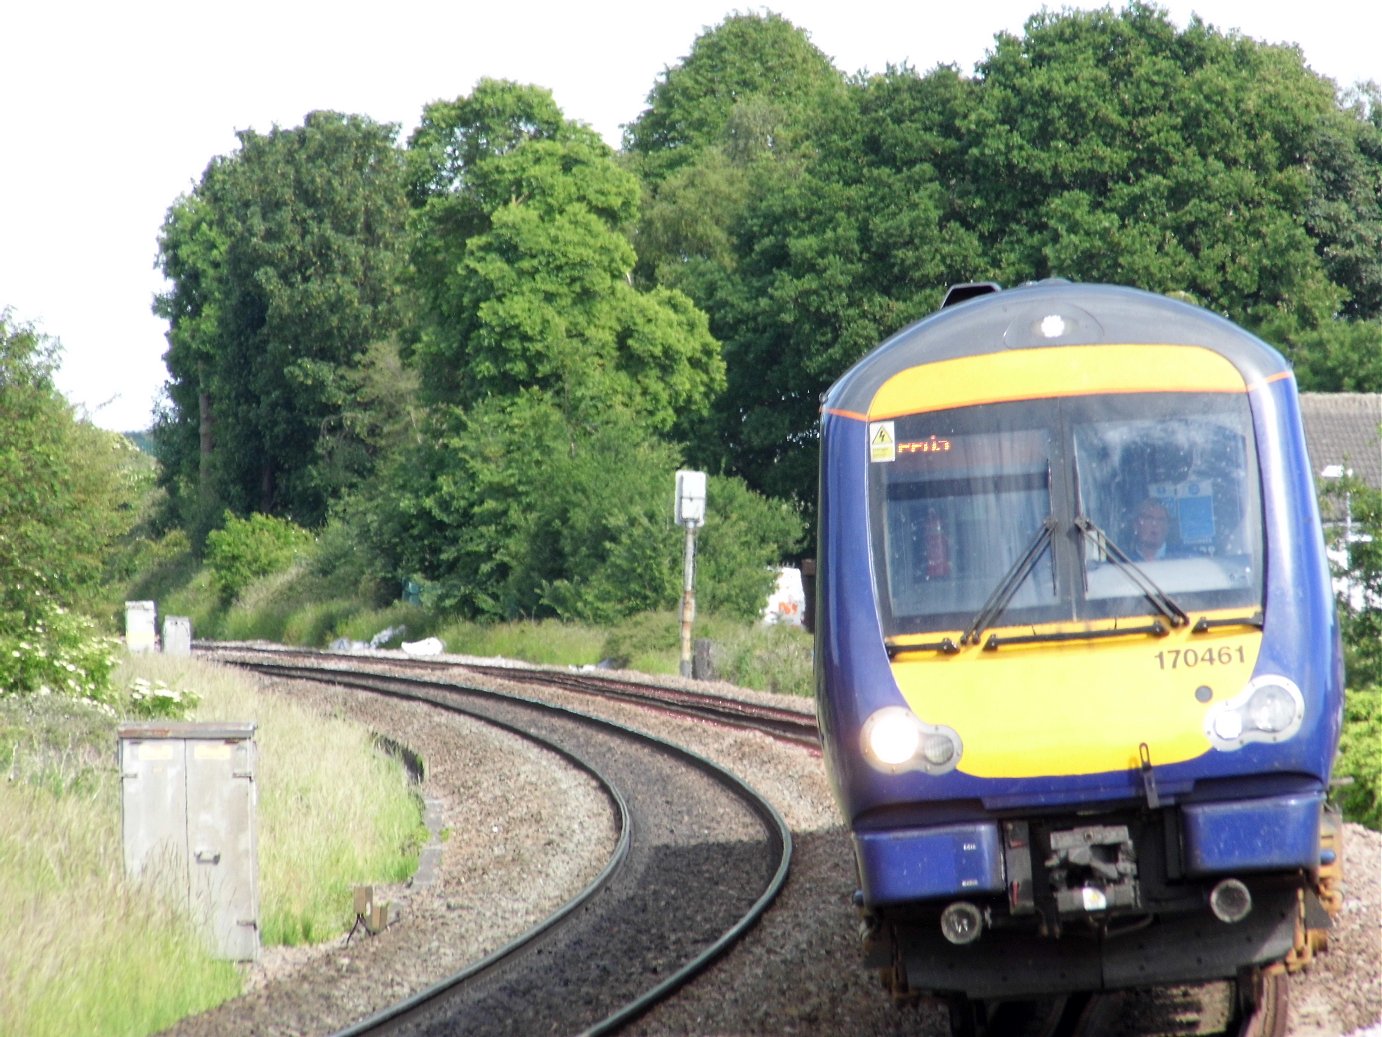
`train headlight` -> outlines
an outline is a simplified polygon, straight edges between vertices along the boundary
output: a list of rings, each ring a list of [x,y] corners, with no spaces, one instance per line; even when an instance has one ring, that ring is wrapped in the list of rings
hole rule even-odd
[[[958,762],[962,749],[958,734],[948,727],[924,724],[909,708],[894,706],[878,710],[866,720],[861,731],[861,747],[864,757],[876,769],[893,774],[916,770],[934,774],[944,773],[954,769]]]
[[[900,708],[888,708],[873,714],[865,724],[863,734],[866,754],[888,768],[898,768],[913,758],[921,744],[920,723],[911,711]]]
[[[1278,684],[1265,684],[1253,693],[1247,705],[1248,727],[1267,733],[1276,733],[1286,730],[1299,716],[1303,708],[1298,709],[1296,701],[1287,689]]]
[[[927,763],[934,767],[942,767],[950,762],[954,758],[956,751],[956,745],[950,738],[943,734],[933,733],[922,737],[922,753]]]
[[[1215,748],[1225,751],[1235,750],[1251,742],[1279,742],[1294,736],[1303,722],[1305,707],[1304,697],[1295,683],[1282,676],[1271,675],[1256,678],[1235,698],[1218,704],[1205,715],[1205,731]]]

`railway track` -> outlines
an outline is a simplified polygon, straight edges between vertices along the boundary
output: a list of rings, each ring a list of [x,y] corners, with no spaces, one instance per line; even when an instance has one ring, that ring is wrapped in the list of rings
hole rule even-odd
[[[575,673],[525,668],[516,672],[513,668],[475,664],[461,664],[463,669],[496,679],[513,680],[615,700],[744,729],[755,730],[819,754],[819,734],[814,717],[789,709],[731,699],[707,693],[629,681],[587,673]]]
[[[366,668],[371,673],[383,667],[444,675],[461,686],[467,673],[528,687],[542,687],[623,702],[660,712],[671,713],[745,730],[754,730],[818,754],[820,749],[819,732],[813,715],[789,708],[739,700],[712,693],[590,672],[529,666],[504,665],[419,658],[368,656],[294,648],[229,646],[210,642],[197,642],[197,651],[228,661],[251,652],[258,658],[345,670]]]
[[[798,710],[767,709],[771,724],[765,725],[754,707],[713,694],[669,690],[603,674],[570,673],[549,669],[285,650],[254,651],[255,668],[287,678],[310,676],[316,681],[349,685],[357,680],[370,681],[384,671],[406,670],[422,676],[395,677],[392,693],[415,697],[419,688],[434,685],[442,696],[452,696],[476,678],[509,683],[518,694],[539,685],[578,695],[604,698],[667,714],[692,717],[701,722],[753,729],[814,750],[816,746],[813,718]],[[1258,1011],[1234,1021],[1233,997],[1227,984],[1093,996],[1004,1009],[988,1028],[988,1032],[1043,1037],[1142,1037],[1198,1034],[1228,1037],[1282,1037],[1286,1032],[1286,977],[1268,976]],[[488,1017],[488,1023],[472,1031],[458,1026],[453,1015],[444,1023],[416,1023],[401,1015],[371,1022],[375,1029],[345,1030],[342,1034],[395,1032],[532,1033],[530,1020],[507,1030],[492,1024],[496,1014],[508,1014],[512,1007],[501,1000],[504,1006],[456,1008],[464,1017]],[[604,1018],[573,1021],[559,1008],[554,1033],[611,1032],[620,1027],[640,1033],[642,1028],[624,1024],[644,1011],[650,1001],[622,1016],[611,1010]],[[492,967],[487,960],[457,979],[460,987],[470,986],[473,993],[457,995],[464,1001],[481,987],[509,985],[501,974],[514,966],[500,965],[490,978],[480,976]],[[204,646],[205,654],[222,660],[243,662],[246,650]],[[665,998],[690,977],[690,973],[656,996]],[[550,986],[554,981],[549,971],[536,981]],[[526,950],[517,947],[518,973]],[[917,1033],[941,1033],[926,1025]],[[517,726],[531,728],[531,721],[522,718]],[[594,758],[603,760],[603,750],[594,750]],[[589,956],[606,956],[604,948]]]
[[[791,856],[791,834],[775,809],[731,773],[679,747],[584,714],[459,683],[434,671],[423,677],[381,673],[373,666],[324,667],[324,659],[289,659],[285,653],[215,650],[208,653],[225,662],[282,680],[327,683],[416,701],[481,719],[532,739],[594,775],[618,815],[619,840],[604,870],[583,892],[545,921],[489,957],[341,1032],[341,1037],[390,1033],[455,1034],[610,1033],[641,1015],[705,969],[754,926],[784,884]]]

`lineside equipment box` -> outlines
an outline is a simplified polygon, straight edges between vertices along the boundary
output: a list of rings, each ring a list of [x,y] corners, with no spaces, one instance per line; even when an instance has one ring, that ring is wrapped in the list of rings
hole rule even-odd
[[[257,887],[256,754],[253,723],[123,723],[118,729],[122,785],[122,828],[126,874],[149,881],[187,905],[215,955],[233,961],[257,960],[260,952]]]

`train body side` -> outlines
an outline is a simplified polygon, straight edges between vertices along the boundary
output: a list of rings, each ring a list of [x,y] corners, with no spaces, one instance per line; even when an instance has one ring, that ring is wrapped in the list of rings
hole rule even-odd
[[[874,930],[868,952],[879,967],[906,967],[912,987],[987,997],[1215,978],[1281,958],[1300,942],[1299,894],[1321,870],[1325,798],[1341,723],[1342,683],[1337,624],[1293,380],[1278,354],[1239,329],[1191,307],[1129,290],[1057,284],[1014,290],[958,306],[897,335],[836,383],[823,407],[816,623],[818,714],[831,782],[853,836],[862,909]],[[1143,374],[1118,382],[1124,357],[1203,359],[1219,393],[1238,376],[1250,419],[1261,520],[1261,609],[1191,609],[1184,625],[1148,612],[1148,619],[1070,617],[1018,623],[998,614],[976,643],[960,644],[961,623],[899,637],[883,628],[878,519],[868,510],[879,446],[894,417],[933,407],[926,394],[951,392],[971,410],[1013,403],[1032,371],[1053,371],[1047,392],[1080,403],[1083,370],[1107,370],[1088,395],[1137,394]],[[867,759],[862,740],[872,717],[902,711],[937,748],[935,760],[881,767]],[[1287,734],[1234,740],[1233,710],[1266,684],[1290,688],[1300,704]],[[1191,367],[1174,362],[1144,376],[1162,400],[1200,400]],[[1224,881],[1241,884],[1254,905],[1245,918],[1224,923],[1203,906]],[[1067,556],[1087,551],[1094,538],[1062,521],[1053,532]],[[1193,960],[1165,951],[1187,939],[1205,949]],[[950,925],[982,927],[983,935],[942,933],[951,905]],[[934,437],[913,449],[949,449],[949,441]],[[1137,939],[1113,939],[1122,928],[1142,930]],[[1112,348],[1125,349],[1114,364],[1098,358]]]

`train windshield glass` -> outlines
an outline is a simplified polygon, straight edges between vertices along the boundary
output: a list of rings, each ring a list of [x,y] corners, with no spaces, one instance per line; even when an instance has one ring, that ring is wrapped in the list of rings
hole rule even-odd
[[[957,410],[876,423],[871,434],[871,512],[878,591],[885,615],[891,619],[889,634],[960,627],[969,622],[1037,541],[1052,509],[1053,430],[1036,407],[1020,406]],[[1010,614],[1044,612],[1059,605],[1050,543],[1042,546],[1030,572],[1007,603]]]
[[[1151,607],[1128,562],[1185,610],[1260,607],[1262,598],[1262,518],[1250,417],[1245,396],[1222,394],[1143,394],[1015,402],[919,414],[870,424],[869,488],[874,574],[887,636],[965,629],[995,596],[1006,597],[995,626],[1146,615]],[[1021,577],[1009,597],[998,593],[1013,576]],[[1048,517],[1055,534],[1041,538]]]
[[[1246,396],[1205,394],[1189,397],[1167,395],[1089,401],[1073,428],[1078,507],[1100,532],[1081,541],[1084,593],[1092,613],[1122,614],[1141,594],[1119,557],[1119,551],[1185,608],[1259,607],[1262,599],[1262,517]]]

